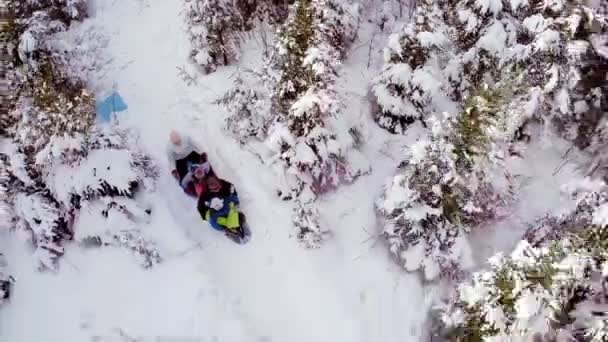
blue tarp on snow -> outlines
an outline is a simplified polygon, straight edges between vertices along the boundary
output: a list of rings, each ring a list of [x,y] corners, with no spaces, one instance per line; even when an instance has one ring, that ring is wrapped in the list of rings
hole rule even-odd
[[[122,98],[117,92],[114,92],[104,100],[96,105],[96,110],[97,116],[101,122],[109,122],[113,113],[124,111],[128,108],[126,104]]]

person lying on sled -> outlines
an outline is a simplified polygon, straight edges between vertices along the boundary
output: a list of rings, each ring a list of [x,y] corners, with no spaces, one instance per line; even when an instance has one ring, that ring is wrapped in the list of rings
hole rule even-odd
[[[239,215],[236,207],[239,203],[238,195],[233,185],[230,183],[213,175],[206,176],[206,189],[199,198],[198,205],[198,210],[202,218],[210,223],[214,229],[222,231],[226,229],[233,230],[239,227]]]
[[[193,164],[190,171],[184,176],[180,183],[180,185],[186,192],[200,197],[206,188],[206,177],[213,175],[214,176],[213,170],[211,168],[208,162],[201,164]]]
[[[167,147],[167,153],[169,165],[173,166],[171,173],[180,183],[184,191],[194,193],[191,181],[195,180],[193,176],[199,166],[202,166],[202,171],[205,175],[209,174],[213,174],[213,170],[208,162],[206,153],[202,152],[197,148],[189,137],[182,137],[177,131],[171,131],[169,138],[169,143]]]

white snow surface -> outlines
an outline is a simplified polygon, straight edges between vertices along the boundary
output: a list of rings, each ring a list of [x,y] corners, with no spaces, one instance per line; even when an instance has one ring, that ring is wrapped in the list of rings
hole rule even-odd
[[[161,165],[161,177],[155,191],[140,196],[152,209],[151,224],[142,226],[146,236],[156,243],[164,262],[148,270],[142,269],[128,251],[113,248],[87,249],[68,244],[57,273],[39,273],[31,264],[31,249],[14,236],[0,238],[0,248],[5,254],[16,284],[9,303],[0,309],[0,341],[22,342],[43,341],[53,342],[114,341],[146,341],[296,342],[425,341],[423,325],[429,302],[417,276],[408,274],[390,260],[387,250],[379,243],[373,205],[386,178],[392,175],[411,136],[391,136],[376,126],[368,115],[365,97],[369,80],[379,71],[384,43],[376,41],[371,66],[367,69],[368,48],[353,49],[337,85],[353,121],[359,121],[366,143],[362,151],[374,162],[374,172],[337,192],[320,199],[321,221],[332,230],[333,238],[319,250],[303,250],[291,235],[291,207],[275,195],[276,177],[272,170],[222,131],[225,112],[213,103],[230,85],[234,67],[222,68],[215,73],[198,77],[197,83],[189,87],[178,75],[177,67],[186,66],[190,46],[184,27],[180,0],[117,1],[97,0],[92,3],[92,18],[72,28],[75,37],[83,38],[81,30],[94,28],[109,38],[103,53],[111,56],[109,64],[90,77],[90,84],[98,94],[117,89],[130,107],[118,116],[121,124],[136,131],[144,150]],[[185,196],[169,174],[164,145],[172,128],[189,134],[207,153],[215,172],[235,184],[252,230],[252,239],[247,245],[235,245],[200,219],[193,200]],[[244,48],[243,67],[259,64],[261,43],[251,39]],[[372,24],[364,24],[360,33],[361,42],[370,41]],[[83,219],[74,228],[88,231],[94,223]]]

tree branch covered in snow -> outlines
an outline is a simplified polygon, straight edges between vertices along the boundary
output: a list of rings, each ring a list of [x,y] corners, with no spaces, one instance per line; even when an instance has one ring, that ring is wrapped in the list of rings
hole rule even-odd
[[[541,219],[528,229],[523,238],[534,245],[541,245],[551,241],[557,241],[567,234],[574,233],[579,229],[603,222],[608,222],[608,211],[608,187],[604,181],[600,180],[587,179],[583,181],[565,185],[564,190],[576,198],[576,207],[572,212],[559,216],[548,216]]]
[[[551,224],[551,229],[561,233],[550,236],[556,240],[544,240],[533,245],[523,239],[509,256],[498,254],[490,259],[490,270],[475,273],[470,281],[461,285],[442,318],[447,327],[446,334],[454,340],[481,341],[528,341],[534,338],[544,341],[605,341],[608,337],[608,218],[606,195],[604,190],[601,202],[596,201],[598,193],[588,194],[572,213],[548,222],[541,223],[544,229]],[[570,225],[567,230],[563,230],[564,224]],[[590,204],[594,205],[591,211],[587,210]]]

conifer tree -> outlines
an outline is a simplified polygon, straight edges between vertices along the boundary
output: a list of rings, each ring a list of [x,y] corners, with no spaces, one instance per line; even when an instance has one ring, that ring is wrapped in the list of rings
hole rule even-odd
[[[459,110],[458,103],[452,100],[452,92],[449,78],[453,68],[453,61],[456,57],[452,51],[456,50],[450,40],[450,30],[444,21],[442,7],[446,7],[446,1],[439,0],[425,0],[418,2],[416,12],[412,21],[404,26],[402,30],[391,35],[384,53],[385,65],[380,75],[372,82],[371,89],[375,106],[373,113],[376,122],[382,127],[393,133],[403,133],[411,123],[417,120],[424,120],[433,113],[452,112]]]
[[[280,191],[281,197],[297,199],[294,221],[301,241],[321,241],[322,229],[312,222],[318,222],[312,203],[317,196],[335,188],[341,183],[353,181],[362,171],[349,165],[348,155],[353,143],[352,137],[335,131],[340,122],[342,107],[334,86],[339,64],[355,32],[356,13],[349,12],[337,2],[322,0],[298,0],[294,5],[293,14],[281,28],[277,35],[276,49],[270,62],[276,76],[271,99],[271,114],[266,139],[275,156],[273,160],[279,163],[281,171],[286,177],[285,187]]]
[[[430,141],[421,141],[412,146],[407,159],[401,163],[394,178],[389,182],[377,204],[378,211],[385,220],[384,235],[388,241],[392,253],[396,255],[408,271],[423,271],[428,280],[438,277],[459,278],[463,270],[471,265],[471,253],[466,235],[472,230],[497,217],[511,197],[510,188],[499,189],[488,180],[488,174],[501,165],[498,160],[503,150],[496,143],[498,138],[493,135],[501,119],[497,110],[502,100],[499,92],[483,88],[465,101],[465,109],[455,118],[450,116],[433,124],[433,132]]]
[[[240,0],[186,0],[186,14],[188,25],[188,31],[192,45],[190,56],[195,65],[199,66],[204,73],[209,73],[214,71],[220,66],[232,64],[240,58],[240,34],[252,30],[258,22],[267,22],[271,24],[280,24],[288,14],[288,5],[290,1],[280,0],[262,0],[258,1]]]
[[[2,40],[8,48],[9,56],[4,65],[8,81],[6,111],[2,113],[2,128],[0,132],[4,147],[1,156],[1,177],[8,182],[2,182],[1,214],[8,219],[1,222],[9,230],[19,230],[28,234],[35,249],[34,256],[40,269],[56,269],[58,257],[63,256],[65,243],[74,238],[74,221],[81,206],[94,201],[111,203],[113,197],[131,197],[138,188],[149,185],[156,176],[154,166],[147,157],[136,151],[135,144],[125,138],[125,133],[117,129],[113,133],[103,132],[94,126],[95,111],[93,94],[78,77],[67,72],[68,57],[51,42],[55,36],[67,30],[74,21],[81,20],[87,16],[85,1],[76,0],[64,1],[27,0],[23,1],[9,1],[7,5],[9,16],[8,24],[2,27]]]

